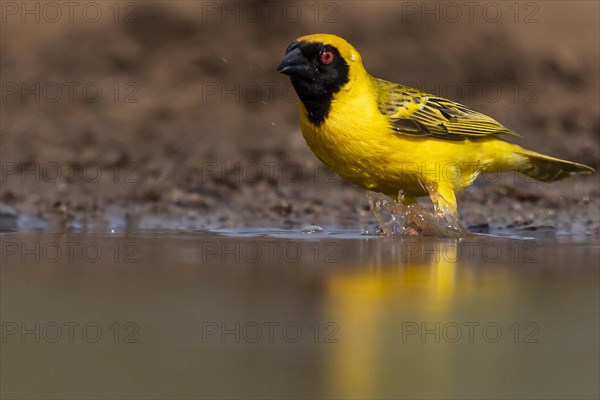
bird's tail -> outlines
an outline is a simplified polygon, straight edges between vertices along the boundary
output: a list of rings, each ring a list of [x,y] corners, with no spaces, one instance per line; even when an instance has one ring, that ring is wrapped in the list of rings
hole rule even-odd
[[[592,168],[585,165],[548,156],[520,148],[514,152],[523,157],[523,161],[518,164],[514,170],[527,176],[543,182],[552,182],[569,177],[574,174],[581,173],[589,174],[596,171]]]

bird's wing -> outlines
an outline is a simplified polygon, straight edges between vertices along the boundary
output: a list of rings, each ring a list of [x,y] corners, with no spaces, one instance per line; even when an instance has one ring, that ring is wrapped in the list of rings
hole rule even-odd
[[[377,79],[375,80],[378,90],[378,106],[380,111],[389,118],[391,127],[396,133],[415,136],[427,136],[449,140],[464,140],[468,138],[484,137],[490,135],[519,135],[508,129],[492,118],[453,101],[431,95],[409,87]]]

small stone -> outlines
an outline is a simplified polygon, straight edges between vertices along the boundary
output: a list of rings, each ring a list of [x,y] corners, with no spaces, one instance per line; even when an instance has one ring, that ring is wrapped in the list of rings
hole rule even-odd
[[[15,231],[17,228],[17,213],[13,208],[6,205],[0,203],[0,232],[6,232]]]

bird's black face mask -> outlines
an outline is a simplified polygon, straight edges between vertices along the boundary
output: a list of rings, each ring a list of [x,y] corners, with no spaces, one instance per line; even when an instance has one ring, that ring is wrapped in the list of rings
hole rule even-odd
[[[308,112],[308,120],[318,126],[324,122],[330,110],[333,95],[339,91],[349,80],[349,66],[335,47],[314,42],[302,42],[294,41],[287,47],[285,56],[277,67],[276,71],[290,76],[292,84],[298,95]]]

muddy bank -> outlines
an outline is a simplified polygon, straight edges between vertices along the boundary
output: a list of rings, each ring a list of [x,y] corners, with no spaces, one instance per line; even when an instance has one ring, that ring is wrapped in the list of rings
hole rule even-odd
[[[21,225],[171,227],[230,227],[251,226],[300,227],[311,224],[357,229],[373,223],[363,190],[341,181],[312,155],[298,131],[296,98],[287,80],[273,71],[287,44],[298,35],[320,31],[343,35],[362,52],[367,68],[376,76],[412,85],[461,102],[490,114],[525,137],[518,144],[549,154],[599,167],[600,149],[598,5],[591,2],[558,3],[541,1],[536,9],[519,9],[519,13],[498,2],[502,16],[496,20],[478,12],[456,19],[441,8],[430,17],[415,3],[372,3],[368,6],[357,2],[320,4],[316,10],[300,3],[299,18],[277,12],[271,17],[253,18],[239,3],[231,2],[231,13],[206,8],[206,4],[189,2],[140,2],[118,14],[101,3],[103,17],[93,23],[79,14],[50,23],[40,9],[40,22],[19,14],[9,15],[3,27],[1,67],[3,88],[0,155],[2,159],[1,201],[17,211]],[[481,179],[459,198],[463,222],[478,229],[548,229],[554,232],[598,235],[600,224],[600,186],[597,176],[579,177],[549,186],[510,176]],[[292,3],[282,3],[282,11]]]

